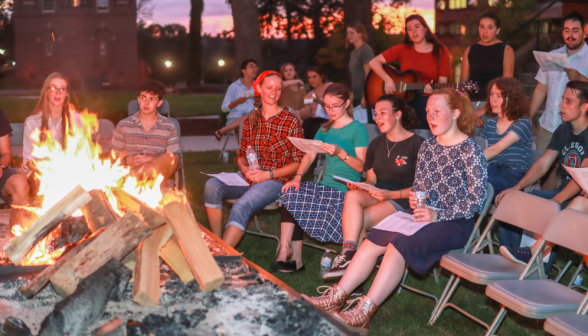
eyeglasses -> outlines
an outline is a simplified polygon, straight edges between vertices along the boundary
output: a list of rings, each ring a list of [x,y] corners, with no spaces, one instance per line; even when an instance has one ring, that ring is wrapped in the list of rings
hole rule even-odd
[[[345,102],[340,105],[336,106],[331,106],[325,105],[324,108],[326,111],[331,110],[333,111],[338,110],[344,105],[345,105]]]
[[[68,91],[68,89],[66,88],[59,88],[52,86],[51,86],[47,88],[48,91],[54,94],[56,93],[63,94],[67,93]]]

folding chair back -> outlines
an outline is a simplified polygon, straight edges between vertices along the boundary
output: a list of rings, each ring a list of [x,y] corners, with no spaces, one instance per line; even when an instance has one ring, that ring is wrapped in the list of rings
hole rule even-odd
[[[10,142],[11,146],[23,146],[24,130],[24,123],[11,123],[12,131],[11,135],[10,136]]]
[[[530,162],[530,166],[532,166],[544,153],[543,151],[533,150],[531,151]]]
[[[422,129],[413,129],[412,132],[420,136],[425,139],[425,140],[430,138],[434,136],[430,130]]]
[[[482,150],[485,150],[487,147],[486,139],[482,137],[478,136],[475,136],[474,139],[478,144]]]
[[[560,210],[560,206],[555,202],[520,191],[511,191],[505,195],[496,209],[492,217],[493,220],[499,220],[537,234],[542,235],[550,222]]]
[[[110,120],[104,119],[98,119],[98,131],[92,134],[92,141],[100,145],[102,149],[102,153],[110,153],[110,146],[115,126]]]
[[[157,111],[161,114],[167,117],[171,117],[170,105],[168,101],[164,98],[163,101],[162,105],[157,108]],[[128,116],[131,116],[140,111],[140,106],[137,99],[130,101],[128,105]]]
[[[378,136],[382,134],[377,125],[373,124],[364,124],[368,133],[368,137],[369,141],[370,142]]]
[[[170,117],[167,118],[176,126],[178,134],[178,137],[180,145],[180,164],[178,168],[175,173],[175,178],[174,178],[176,185],[176,189],[184,190],[185,186],[185,177],[184,172],[183,157],[183,153],[181,147],[181,132],[180,125],[177,119]],[[181,176],[181,185],[180,182],[180,174]]]
[[[575,210],[565,209],[558,213],[553,219],[543,235],[543,239],[557,245],[559,245],[584,255],[588,255],[588,226],[588,214],[583,213]]]

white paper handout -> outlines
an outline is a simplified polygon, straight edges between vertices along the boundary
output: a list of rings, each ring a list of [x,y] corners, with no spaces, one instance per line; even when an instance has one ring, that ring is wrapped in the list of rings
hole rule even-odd
[[[533,51],[535,57],[537,61],[540,66],[542,71],[564,71],[563,67],[569,67],[569,63],[566,54],[561,54],[551,53],[545,52]]]
[[[393,232],[397,232],[403,234],[407,236],[411,236],[430,223],[431,222],[416,222],[413,215],[409,214],[405,212],[397,212],[387,217],[374,227],[372,228],[386,231]]]
[[[247,187],[250,185],[237,173],[225,173],[225,172],[218,174],[208,174],[201,172],[201,173],[218,179],[224,183],[229,186],[243,186]]]
[[[582,190],[587,191],[588,191],[588,168],[571,168],[564,165],[562,165],[578,185]]]
[[[241,96],[242,97],[249,98],[253,98],[255,95],[254,90],[249,90],[245,91],[242,91]]]
[[[303,152],[306,153],[325,153],[327,152],[320,147],[323,142],[318,140],[312,140],[300,138],[290,137],[288,137],[292,144]]]
[[[388,190],[381,189],[374,186],[370,184],[361,182],[354,182],[345,178],[333,175],[333,178],[353,185],[363,190],[370,192],[385,192]]]

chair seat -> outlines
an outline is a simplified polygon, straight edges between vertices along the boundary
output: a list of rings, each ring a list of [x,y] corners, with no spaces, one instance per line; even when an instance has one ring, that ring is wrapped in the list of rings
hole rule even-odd
[[[525,268],[525,265],[514,263],[508,260],[501,255],[489,254],[470,254],[452,253],[443,256],[440,263],[441,266],[451,272],[456,274],[469,281],[477,284],[486,285],[494,281],[503,280],[511,280],[518,279]],[[531,277],[537,278],[536,272]]]
[[[274,202],[270,204],[263,208],[263,210],[275,210],[279,208],[276,203],[277,202]],[[234,204],[240,199],[226,199],[225,201],[232,204]]]
[[[550,315],[564,313],[571,313],[576,311],[583,298],[583,295],[571,289],[552,280],[511,280],[497,281],[489,284],[486,288],[486,295],[495,300],[523,316],[536,319],[544,319]]]
[[[588,315],[564,314],[560,314],[556,315],[552,315],[548,317],[544,325],[544,330],[551,334],[555,336],[588,336]]]

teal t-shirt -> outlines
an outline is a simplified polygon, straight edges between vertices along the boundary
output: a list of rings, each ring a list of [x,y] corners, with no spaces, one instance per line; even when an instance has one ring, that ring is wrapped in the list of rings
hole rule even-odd
[[[327,132],[323,132],[323,127],[316,134],[315,139],[330,144],[334,144],[339,146],[352,157],[356,157],[355,147],[368,147],[369,141],[367,130],[363,124],[355,120],[338,130],[331,126]],[[326,154],[326,167],[321,181],[319,184],[333,188],[345,193],[348,191],[346,184],[334,179],[333,175],[339,176],[355,182],[359,182],[361,178],[361,174],[352,168],[337,156],[333,156]]]

